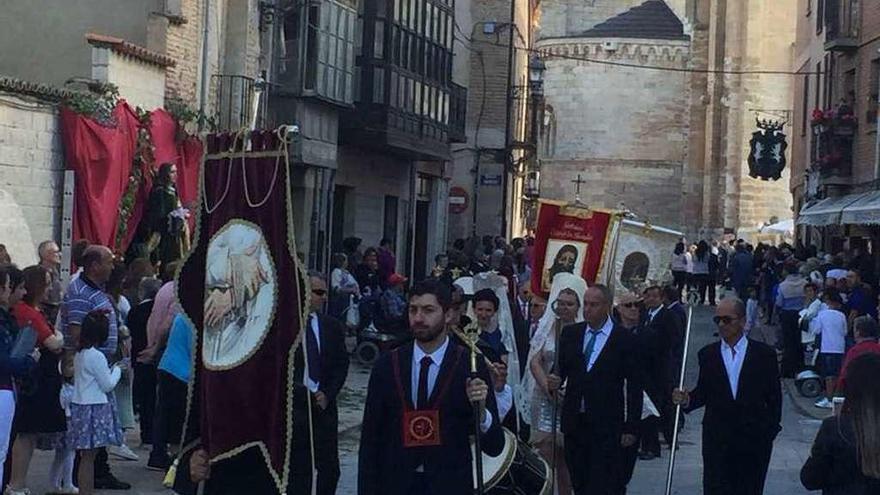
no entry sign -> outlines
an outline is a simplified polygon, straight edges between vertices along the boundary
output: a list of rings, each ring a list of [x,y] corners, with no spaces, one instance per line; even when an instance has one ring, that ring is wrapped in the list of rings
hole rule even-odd
[[[467,210],[469,199],[468,193],[462,187],[456,186],[450,189],[449,196],[449,211],[454,214],[460,214]]]

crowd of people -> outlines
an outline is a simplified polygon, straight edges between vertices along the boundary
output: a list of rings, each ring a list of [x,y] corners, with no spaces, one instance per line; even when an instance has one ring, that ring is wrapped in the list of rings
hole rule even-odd
[[[152,446],[147,467],[164,471],[172,464],[168,445],[179,444],[186,402],[186,387],[192,359],[193,330],[178,309],[173,279],[178,263],[165,264],[159,277],[154,274],[156,263],[143,257],[124,262],[106,247],[79,240],[71,249],[75,270],[65,287],[61,278],[61,251],[55,241],[45,241],[38,246],[38,264],[21,269],[9,258],[0,268],[0,375],[0,457],[5,495],[25,495],[31,493],[28,487],[29,466],[35,450],[54,450],[55,456],[49,472],[39,474],[49,478],[53,494],[92,493],[94,489],[125,490],[132,486],[113,475],[108,456],[135,462],[140,457],[126,443],[126,431],[139,430],[141,444]]]
[[[374,365],[365,401],[358,471],[358,493],[465,493],[473,485],[468,439],[474,432],[472,403],[479,403],[481,448],[488,455],[497,455],[504,446],[505,428],[547,461],[557,494],[624,494],[637,463],[661,459],[684,422],[674,423],[676,405],[686,412],[705,407],[702,444],[705,494],[762,494],[774,441],[781,428],[781,378],[793,378],[808,367],[821,374],[826,389],[815,407],[838,409],[822,426],[801,476],[805,487],[833,493],[874,493],[880,482],[880,400],[876,278],[868,255],[856,251],[829,256],[789,246],[751,246],[743,241],[680,243],[672,251],[669,280],[645,282],[622,294],[563,270],[553,276],[549,294],[531,293],[533,241],[487,237],[456,240],[449,252],[437,255],[430,276],[413,284],[394,270],[398,265],[391,241],[361,251],[359,239],[346,239],[329,275],[309,272],[309,316],[294,375],[298,394],[309,397],[312,408],[317,494],[336,494],[339,477],[337,397],[348,375],[349,359],[343,336],[366,316],[384,330],[408,336]],[[56,451],[48,476],[56,493],[91,493],[95,489],[129,489],[112,473],[109,456],[132,460],[139,457],[126,443],[138,431],[140,443],[152,447],[146,466],[163,471],[172,466],[186,410],[195,332],[177,305],[174,278],[178,263],[159,264],[145,257],[119,261],[108,248],[78,241],[72,250],[76,273],[62,285],[58,244],[47,240],[38,247],[39,264],[20,269],[9,258],[0,268],[0,453],[4,461],[4,495],[27,494],[29,464],[36,448]],[[187,453],[185,482],[206,482],[207,493],[273,492],[274,484],[249,459],[208,463],[205,451],[197,447]],[[719,340],[699,351],[699,380],[692,389],[675,388],[685,355],[686,305],[681,299],[691,290],[699,294],[697,304],[713,305]],[[468,367],[469,327],[477,330],[478,371],[475,376]],[[431,435],[401,435],[403,421],[439,426]],[[493,289],[462,285],[462,277],[503,282]],[[296,447],[289,462],[311,464],[307,447]],[[312,479],[292,475],[290,493],[310,487]],[[174,489],[190,494],[178,481]],[[819,351],[814,364],[809,349]]]

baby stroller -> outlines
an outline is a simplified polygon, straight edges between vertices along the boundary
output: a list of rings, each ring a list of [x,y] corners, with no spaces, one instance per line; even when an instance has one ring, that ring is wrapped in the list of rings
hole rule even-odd
[[[360,324],[356,332],[356,343],[354,351],[355,358],[364,365],[370,366],[376,362],[383,352],[391,350],[404,343],[408,340],[405,325],[401,326],[398,322],[390,322],[385,319],[378,298],[365,298],[359,303]]]

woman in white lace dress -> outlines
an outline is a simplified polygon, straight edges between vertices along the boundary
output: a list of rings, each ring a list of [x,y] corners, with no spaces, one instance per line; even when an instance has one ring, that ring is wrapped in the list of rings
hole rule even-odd
[[[531,342],[525,384],[526,392],[531,398],[527,411],[532,433],[532,443],[553,469],[555,463],[557,493],[564,494],[571,493],[571,487],[569,473],[565,462],[560,424],[562,397],[553,398],[547,391],[547,377],[557,364],[556,345],[559,335],[564,327],[583,320],[581,308],[584,294],[588,286],[582,278],[566,273],[560,273],[555,276],[552,283],[549,308],[540,322]],[[556,436],[554,450],[554,431]]]

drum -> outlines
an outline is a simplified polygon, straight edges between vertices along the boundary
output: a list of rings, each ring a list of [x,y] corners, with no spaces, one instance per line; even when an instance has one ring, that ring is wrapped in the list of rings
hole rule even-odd
[[[485,493],[489,495],[550,495],[550,468],[540,455],[524,442],[519,441],[515,434],[504,428],[505,444],[500,456],[492,457],[483,454],[483,474]]]

